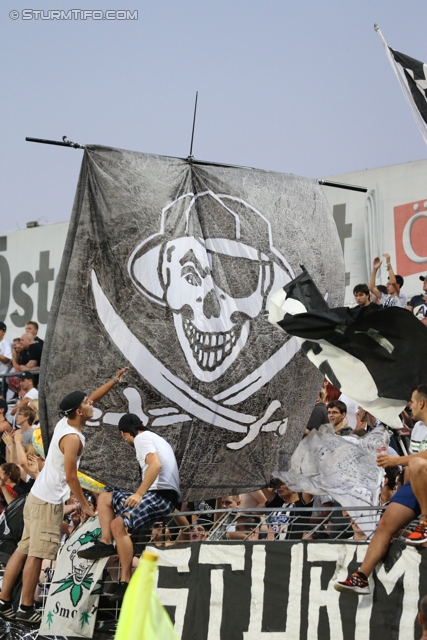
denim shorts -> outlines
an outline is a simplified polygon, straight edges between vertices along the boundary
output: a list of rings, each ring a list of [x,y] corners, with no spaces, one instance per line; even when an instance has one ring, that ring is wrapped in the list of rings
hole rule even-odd
[[[394,495],[391,499],[390,503],[394,502],[400,504],[409,508],[414,511],[416,518],[421,514],[421,510],[418,502],[413,492],[410,482],[406,482]]]

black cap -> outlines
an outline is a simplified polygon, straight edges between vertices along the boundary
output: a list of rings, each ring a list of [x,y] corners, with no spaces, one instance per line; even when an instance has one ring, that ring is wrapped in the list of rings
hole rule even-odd
[[[419,278],[421,281],[425,281],[427,277],[427,276],[419,276]]]
[[[135,414],[131,413],[127,413],[122,416],[119,421],[118,426],[119,431],[127,433],[135,434],[139,430],[146,429],[142,423],[141,418]]]
[[[6,331],[7,329],[6,324],[4,322],[0,322],[0,330]]]
[[[75,410],[80,406],[87,394],[80,391],[74,391],[63,398],[60,402],[59,407],[61,411],[64,415],[68,415],[71,412]]]
[[[34,378],[33,374],[29,371],[25,371],[20,373],[15,377],[19,377],[21,379],[28,379],[33,381],[34,383]]]

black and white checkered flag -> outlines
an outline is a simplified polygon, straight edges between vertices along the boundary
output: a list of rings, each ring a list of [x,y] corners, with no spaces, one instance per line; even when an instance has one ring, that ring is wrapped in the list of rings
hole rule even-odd
[[[397,76],[406,99],[412,110],[415,119],[426,143],[427,143],[427,64],[424,63],[399,52],[395,51],[388,46],[378,26],[374,25],[375,30],[378,32],[386,51],[389,60]]]

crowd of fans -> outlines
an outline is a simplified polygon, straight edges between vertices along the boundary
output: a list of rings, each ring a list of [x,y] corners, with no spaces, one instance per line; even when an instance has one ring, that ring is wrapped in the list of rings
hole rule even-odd
[[[158,490],[155,521],[133,521],[128,509],[138,506],[142,496],[107,488],[97,505],[98,495],[78,490],[79,500],[74,494],[66,503],[61,531],[64,540],[84,519],[98,508],[110,527],[103,531],[101,541],[80,556],[93,559],[113,555],[120,547],[121,579],[115,558],[109,560],[110,576],[116,571],[120,581],[112,601],[120,602],[128,582],[131,569],[138,561],[129,554],[128,530],[135,534],[144,529],[140,542],[162,547],[200,540],[270,540],[333,539],[338,538],[364,540],[368,535],[357,525],[357,518],[351,517],[328,495],[317,496],[293,491],[277,479],[256,492],[179,503],[179,486],[170,479],[168,484]],[[10,343],[5,339],[6,325],[0,322],[0,376],[4,376],[0,401],[0,513],[4,512],[0,519],[0,563],[4,566],[18,545],[23,529],[23,509],[26,498],[45,464],[44,454],[34,447],[34,432],[39,426],[37,384],[43,346],[36,321],[27,321],[24,335]],[[377,507],[383,508],[393,503],[397,491],[408,482],[408,467],[414,466],[414,491],[419,502],[417,510],[411,502],[405,517],[393,519],[386,514],[375,535],[361,573],[354,574],[344,583],[337,583],[336,589],[369,593],[368,578],[383,551],[374,550],[376,535],[385,537],[387,546],[395,533],[421,514],[420,522],[414,531],[408,531],[408,542],[423,544],[427,542],[427,507],[417,495],[427,488],[427,458],[412,464],[411,456],[427,450],[427,385],[420,386],[402,415],[402,429],[392,434],[389,449],[380,453],[377,464],[385,470]],[[363,438],[379,424],[376,418],[357,406],[325,379],[302,437],[328,423],[338,437]],[[394,274],[389,254],[384,254],[389,278],[385,286],[375,284],[381,261],[375,258],[369,283],[354,286],[355,304],[361,307],[376,305],[405,307],[427,326],[427,275],[421,276],[422,292],[408,300],[402,291],[403,277]],[[135,447],[144,478],[152,471],[152,453],[141,459],[137,443],[145,428],[132,413],[119,427],[123,440]],[[41,620],[30,604],[24,607],[22,619],[36,623]],[[73,400],[66,396],[64,416],[77,421]],[[90,396],[89,406],[110,389],[105,385]],[[7,618],[9,601],[0,596],[0,614]],[[162,443],[155,441],[154,451],[172,459]],[[42,564],[42,574],[51,571],[54,562],[50,556]],[[77,409],[88,400],[78,397]],[[418,410],[413,415],[412,407],[415,402]],[[35,600],[44,591],[39,587]],[[151,439],[164,440],[152,434]],[[161,511],[160,500],[166,500]],[[126,556],[126,571],[122,566]]]

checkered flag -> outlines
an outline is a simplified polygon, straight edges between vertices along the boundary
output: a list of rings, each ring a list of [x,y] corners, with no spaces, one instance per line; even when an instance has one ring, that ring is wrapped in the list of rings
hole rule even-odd
[[[378,26],[379,25],[373,25],[381,39],[386,51],[387,56],[395,72],[407,101],[413,113],[415,119],[426,143],[427,143],[427,64],[424,63],[394,50],[388,46]]]

